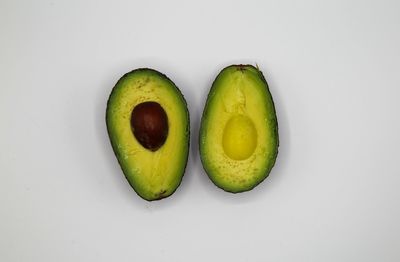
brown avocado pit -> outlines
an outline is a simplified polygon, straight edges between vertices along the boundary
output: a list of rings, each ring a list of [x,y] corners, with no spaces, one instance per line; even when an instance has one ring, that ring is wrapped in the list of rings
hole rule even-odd
[[[131,128],[134,135],[137,140],[143,147],[152,151],[157,151],[165,142],[167,138],[168,134],[168,118],[166,113],[164,109],[156,102],[151,101],[147,101],[139,104],[135,106],[132,112],[131,117]]]

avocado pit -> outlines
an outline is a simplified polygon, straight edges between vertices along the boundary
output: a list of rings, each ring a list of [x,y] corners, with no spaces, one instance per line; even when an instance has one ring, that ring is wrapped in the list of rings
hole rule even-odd
[[[134,135],[138,142],[145,148],[150,150],[154,152],[158,150],[165,142],[167,138],[168,134],[168,118],[166,113],[159,103],[151,101],[147,101],[139,104],[135,106],[132,112],[131,117],[131,128]]]

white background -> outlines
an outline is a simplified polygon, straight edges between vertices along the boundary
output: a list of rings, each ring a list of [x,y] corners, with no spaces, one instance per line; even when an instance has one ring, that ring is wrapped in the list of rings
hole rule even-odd
[[[400,137],[400,3],[396,1],[157,1],[9,1],[0,2],[0,261],[323,261],[400,261]],[[183,182],[174,195],[167,199],[150,203],[139,198],[126,182],[110,146],[104,119],[107,98],[114,84],[124,73],[139,67],[150,67],[165,73],[180,87],[188,102],[191,118],[191,144],[189,160]],[[281,143],[277,164],[268,178],[251,192],[235,195],[224,192],[213,185],[202,170],[197,146],[199,121],[206,96],[214,78],[222,68],[233,63],[257,63],[267,78],[277,109]]]

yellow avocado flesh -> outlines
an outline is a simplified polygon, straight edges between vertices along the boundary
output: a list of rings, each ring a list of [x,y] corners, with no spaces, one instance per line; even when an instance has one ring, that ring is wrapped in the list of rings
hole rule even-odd
[[[203,165],[208,175],[216,185],[229,192],[243,192],[251,189],[265,178],[274,164],[277,155],[278,137],[276,116],[273,102],[264,78],[259,70],[251,66],[240,66],[228,66],[219,74],[210,91],[203,114],[200,133],[200,152]]]
[[[159,199],[171,195],[179,185],[185,169],[188,154],[189,132],[188,112],[183,96],[169,79],[157,72],[149,69],[134,70],[119,80],[110,97],[107,109],[107,126],[113,148],[123,171],[130,184],[141,197],[148,200]],[[168,119],[168,135],[164,144],[155,152],[146,149],[139,143],[133,134],[130,120],[132,111],[135,106],[146,101],[157,102],[166,112]]]

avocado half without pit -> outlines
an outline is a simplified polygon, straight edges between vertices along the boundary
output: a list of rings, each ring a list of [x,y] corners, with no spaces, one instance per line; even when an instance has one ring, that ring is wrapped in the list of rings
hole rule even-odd
[[[164,75],[157,71],[150,69],[136,69],[124,75],[117,83],[111,93],[107,104],[106,117],[107,128],[112,147],[123,172],[129,183],[139,196],[148,201],[157,200],[170,196],[178,187],[182,179],[187,162],[189,145],[189,115],[185,99],[174,83]]]
[[[199,139],[200,156],[204,168],[209,177],[215,185],[228,192],[237,193],[251,190],[267,177],[275,163],[278,152],[279,143],[277,118],[272,97],[269,91],[268,85],[261,71],[256,67],[249,65],[233,65],[225,68],[219,73],[210,90],[202,116]]]

